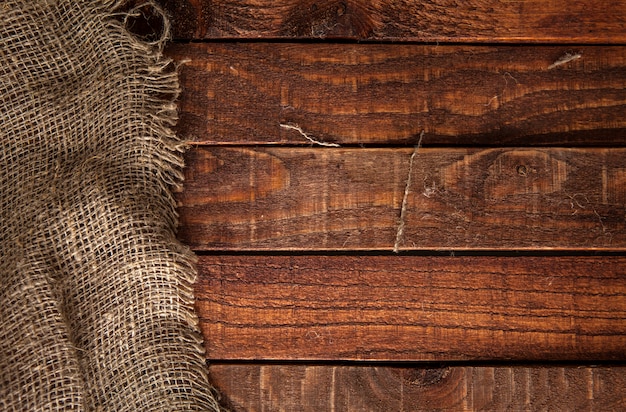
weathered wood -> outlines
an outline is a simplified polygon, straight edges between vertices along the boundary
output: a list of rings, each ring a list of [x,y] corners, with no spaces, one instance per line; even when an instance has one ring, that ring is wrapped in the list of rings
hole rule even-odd
[[[626,250],[626,149],[571,149],[543,148],[454,149],[420,148],[413,157],[414,149],[246,148],[198,147],[187,153],[185,190],[178,195],[181,225],[179,236],[196,250],[406,250],[460,249],[521,250],[551,249],[574,250]],[[407,191],[404,217],[400,219],[405,190]]]
[[[422,2],[387,0],[274,0],[270,1],[246,0],[159,0],[172,16],[175,37],[189,39],[228,38],[232,39],[265,38],[343,38],[359,40],[400,40],[442,42],[547,42],[570,43],[626,43],[626,1],[597,0],[592,2],[559,0],[500,1],[496,0],[433,0]]]
[[[479,360],[483,359],[548,360],[626,360],[626,257],[515,257],[285,256],[205,256],[199,262],[200,276],[195,289],[196,306],[210,359],[344,360]]]
[[[536,410],[559,411],[617,411],[626,408],[626,367],[454,367],[436,368],[427,366],[407,367],[273,365],[211,365],[210,372],[213,381],[224,395],[224,401],[235,412],[277,411],[286,412],[331,411],[359,412],[437,410],[472,411],[521,411]]]
[[[181,119],[178,131],[187,139],[209,143],[244,144],[270,143],[311,144],[295,126],[317,141],[344,144],[415,144],[421,131],[425,131],[429,144],[568,145],[625,145],[626,130],[626,47],[500,47],[351,44],[324,44],[221,43],[217,44],[176,44],[169,49],[169,54],[179,61],[187,60],[181,71],[183,93],[180,105]],[[553,64],[568,53],[579,57],[550,69]]]

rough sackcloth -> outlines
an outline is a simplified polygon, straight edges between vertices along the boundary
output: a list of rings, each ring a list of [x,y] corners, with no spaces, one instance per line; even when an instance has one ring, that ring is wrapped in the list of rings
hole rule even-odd
[[[70,410],[83,411],[213,411],[219,409],[208,380],[193,304],[194,260],[192,253],[174,238],[177,218],[172,190],[181,184],[182,144],[171,130],[176,120],[177,73],[162,55],[163,39],[149,44],[126,31],[122,1],[26,0],[1,0],[0,7],[0,411]]]

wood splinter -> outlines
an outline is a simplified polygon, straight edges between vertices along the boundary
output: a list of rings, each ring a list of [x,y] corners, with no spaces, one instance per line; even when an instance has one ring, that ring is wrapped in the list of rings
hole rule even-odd
[[[567,53],[561,57],[549,66],[548,65],[548,70],[550,70],[556,68],[556,67],[564,65],[572,61],[580,59],[583,55],[580,53]]]
[[[417,144],[414,149],[409,161],[409,166],[408,175],[406,183],[402,202],[399,222],[397,230],[396,239],[394,244],[393,253],[399,253],[400,242],[401,243],[403,239],[404,230],[405,226],[405,218],[407,207],[408,193],[409,195],[410,190],[414,160],[421,146],[424,135],[424,130],[422,130]]]
[[[282,124],[281,122],[280,127],[287,129],[294,130],[298,131],[302,136],[312,143],[315,144],[326,147],[340,147],[340,145],[335,143],[329,143],[320,141],[315,139],[311,137],[306,133],[298,126],[289,124]]]

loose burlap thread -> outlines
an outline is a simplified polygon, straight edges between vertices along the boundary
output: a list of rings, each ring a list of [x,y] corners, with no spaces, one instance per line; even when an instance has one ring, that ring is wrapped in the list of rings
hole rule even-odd
[[[170,62],[162,56],[163,39],[149,44],[127,32],[119,11],[124,1],[86,0],[3,0],[0,4],[0,336],[0,410],[153,411],[215,411],[220,410],[208,381],[201,340],[193,310],[194,255],[174,238],[177,219],[172,189],[182,185],[182,145],[171,129],[176,120],[177,75]]]

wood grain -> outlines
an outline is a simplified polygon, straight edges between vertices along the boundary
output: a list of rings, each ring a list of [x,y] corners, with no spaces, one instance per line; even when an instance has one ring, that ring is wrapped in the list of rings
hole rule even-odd
[[[318,141],[342,144],[415,144],[421,131],[425,131],[428,144],[465,145],[625,145],[626,128],[626,47],[585,47],[555,46],[508,47],[444,46],[358,44],[330,44],[220,43],[216,44],[176,44],[169,49],[168,54],[178,61],[188,61],[182,66],[181,79],[183,92],[180,104],[181,119],[178,131],[185,139],[214,144],[251,144],[284,143],[306,145],[311,143],[300,133],[280,125],[296,125]],[[556,61],[570,53],[581,57],[549,69]]]
[[[181,226],[179,236],[196,250],[392,250],[397,244],[398,250],[626,250],[626,149],[501,148],[489,149],[420,148],[411,165],[412,149],[260,148],[198,147],[187,154],[185,190],[178,195]],[[410,170],[411,180],[406,199],[403,234],[398,236],[402,204]]]
[[[224,394],[224,401],[235,411],[295,412],[322,411],[366,412],[430,410],[481,411],[519,411],[538,410],[561,411],[617,411],[626,409],[626,368],[622,367],[442,367],[425,366],[407,367],[367,366],[258,365],[226,365],[211,365],[210,372],[213,381]]]
[[[335,38],[361,40],[374,40],[450,42],[532,42],[585,43],[624,43],[626,39],[626,1],[620,0],[614,1],[602,0],[592,1],[542,0],[508,1],[488,0],[432,0],[424,2],[389,0],[274,0],[270,1],[248,0],[159,0],[172,16],[175,37],[185,39],[254,39],[261,38],[314,39]]]
[[[195,290],[196,305],[209,359],[346,360],[541,360],[625,360],[626,354],[626,257],[524,257],[326,256],[205,256],[199,262],[200,276]]]

